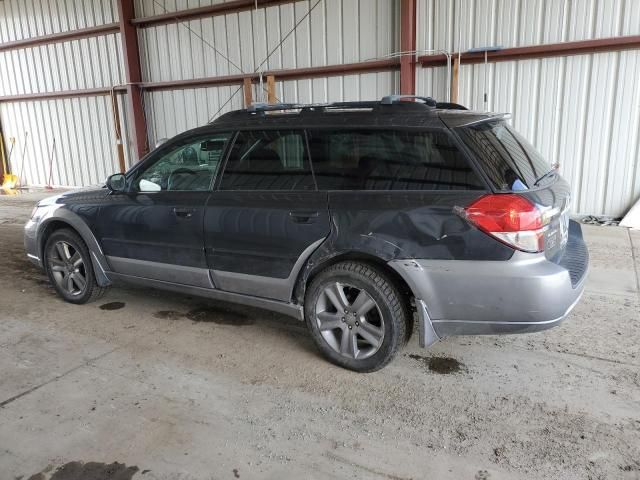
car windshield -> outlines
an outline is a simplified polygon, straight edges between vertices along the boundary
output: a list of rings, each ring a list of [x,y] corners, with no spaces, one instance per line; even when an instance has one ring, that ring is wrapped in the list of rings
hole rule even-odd
[[[536,180],[551,170],[551,166],[542,156],[527,140],[504,121],[500,120],[481,123],[460,128],[457,130],[461,138],[479,160],[482,168],[497,188],[501,190],[512,191],[526,190],[535,187]],[[549,182],[553,180],[549,178],[544,182]]]

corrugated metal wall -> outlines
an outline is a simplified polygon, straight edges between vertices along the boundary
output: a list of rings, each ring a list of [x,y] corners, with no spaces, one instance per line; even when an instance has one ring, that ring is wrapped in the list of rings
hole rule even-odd
[[[263,70],[298,68],[364,61],[382,57],[399,50],[399,2],[387,0],[323,0],[304,18],[318,0],[308,0],[233,14],[145,28],[139,34],[144,80],[149,81],[163,81],[245,73]],[[160,138],[172,136],[187,128],[202,124],[217,114],[242,107],[242,91],[236,87],[212,87],[207,89],[181,90],[147,93],[145,99],[151,144]],[[351,75],[321,79],[278,82],[276,96],[282,102],[319,102],[339,100],[375,99],[398,90],[397,73]],[[137,16],[147,16],[185,8],[187,3],[194,7],[194,2],[167,2],[156,0],[137,0]],[[267,96],[265,91],[255,86],[253,98],[259,101]],[[206,5],[217,2],[202,1],[199,5]],[[294,32],[283,40],[301,20]]]
[[[640,51],[635,51],[500,63],[460,68],[460,101],[473,108],[484,109],[483,92],[488,92],[488,109],[513,113],[513,123],[552,161],[558,161],[574,189],[574,212],[620,216],[640,194]],[[399,0],[322,0],[308,17],[304,17],[317,0],[308,0],[245,12],[140,29],[139,37],[144,81],[168,81],[287,68],[297,68],[364,61],[384,57],[399,50]],[[640,0],[418,0],[417,49],[454,51],[491,45],[508,47],[626,35],[640,35]],[[48,155],[54,136],[56,140],[54,184],[81,185],[102,181],[105,175],[117,169],[114,129],[109,97],[89,97],[73,99],[0,103],[0,121],[6,137],[15,137],[17,142],[12,164],[25,167],[27,182],[36,185],[46,184]],[[113,86],[124,82],[120,36],[114,34],[0,53],[0,95]],[[118,21],[115,0],[5,0],[0,3],[0,41],[4,42]],[[242,89],[231,86],[146,92],[144,98],[150,144],[201,124],[220,113],[242,107]],[[399,73],[384,73],[276,82],[277,100],[288,102],[316,102],[378,98],[399,91]],[[213,0],[135,0],[136,16],[148,16],[218,3]],[[417,69],[417,93],[445,99],[448,89],[446,68]],[[25,160],[21,155],[25,132],[30,132]],[[254,86],[254,100],[262,100],[264,91]],[[126,112],[124,98],[120,95],[120,112]],[[301,19],[300,25],[285,40],[281,41]],[[121,115],[125,132],[127,115]]]
[[[30,185],[44,185],[48,183],[50,155],[55,137],[52,180],[54,185],[77,186],[99,183],[118,168],[114,129],[110,97],[101,96],[22,102],[0,103],[0,123],[6,140],[16,138],[11,160],[15,173],[24,172],[23,183]],[[124,82],[120,34],[111,34],[96,37],[0,52],[0,96],[108,87],[120,84]],[[76,1],[72,0],[5,0],[0,3],[0,42],[7,42],[110,23],[117,21],[117,9],[113,0]],[[125,111],[125,102],[120,98],[120,112]],[[121,115],[123,130],[127,119]]]
[[[461,66],[459,101],[470,108],[484,110],[483,93],[488,92],[488,110],[513,113],[512,123],[552,162],[559,162],[561,172],[572,184],[574,213],[622,216],[640,195],[640,51],[634,51],[508,62],[485,65]],[[640,34],[640,0],[459,0],[448,2],[420,0],[418,6],[418,50],[443,49],[454,51],[497,45],[505,47]],[[417,88],[419,93],[445,98],[447,91],[446,68],[417,69]]]
[[[185,130],[203,125],[213,118],[231,110],[243,108],[243,92],[241,88],[233,86],[148,92],[144,96],[150,144],[154,145],[158,140],[171,137]],[[352,100],[374,100],[398,90],[399,76],[398,72],[382,72],[305,80],[276,81],[276,93],[277,99],[284,102],[315,103]],[[253,88],[253,98],[260,100],[260,87],[256,84]]]

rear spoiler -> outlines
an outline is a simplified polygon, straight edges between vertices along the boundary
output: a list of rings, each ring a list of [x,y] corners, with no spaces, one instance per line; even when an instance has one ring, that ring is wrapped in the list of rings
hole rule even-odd
[[[511,114],[507,113],[482,113],[471,112],[463,114],[440,115],[441,120],[450,128],[467,127],[487,122],[499,120],[507,120],[511,118]]]

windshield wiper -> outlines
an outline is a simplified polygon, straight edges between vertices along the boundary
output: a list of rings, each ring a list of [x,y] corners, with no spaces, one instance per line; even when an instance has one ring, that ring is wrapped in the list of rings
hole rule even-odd
[[[557,165],[553,165],[551,170],[548,171],[544,174],[535,180],[534,185],[534,187],[537,187],[541,181],[557,173],[558,167]]]

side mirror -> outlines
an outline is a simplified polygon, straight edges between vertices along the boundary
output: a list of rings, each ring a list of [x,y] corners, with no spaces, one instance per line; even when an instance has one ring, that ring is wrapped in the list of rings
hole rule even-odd
[[[106,181],[106,185],[109,190],[113,192],[121,192],[125,191],[126,187],[126,178],[124,174],[120,173],[116,173],[108,177]]]

